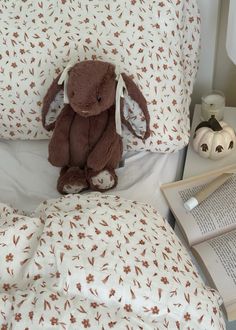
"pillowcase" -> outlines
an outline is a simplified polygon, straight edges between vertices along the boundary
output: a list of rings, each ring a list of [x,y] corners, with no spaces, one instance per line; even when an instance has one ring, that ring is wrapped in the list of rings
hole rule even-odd
[[[145,143],[135,137],[124,128],[123,134],[125,148],[135,150],[147,149],[152,151],[167,152],[178,150],[188,143],[189,133],[189,111],[190,97],[197,68],[198,61],[199,31],[199,20],[196,0],[165,0],[160,2],[145,0],[120,1],[114,0],[109,3],[105,0],[85,1],[73,2],[65,0],[32,1],[28,0],[21,1],[9,0],[0,4],[1,33],[0,38],[1,49],[0,60],[0,83],[2,92],[0,96],[0,138],[13,139],[41,139],[51,137],[42,127],[41,112],[43,98],[52,81],[71,60],[98,59],[114,63],[120,67],[121,71],[131,75],[147,100],[151,119],[150,124],[151,136]]]

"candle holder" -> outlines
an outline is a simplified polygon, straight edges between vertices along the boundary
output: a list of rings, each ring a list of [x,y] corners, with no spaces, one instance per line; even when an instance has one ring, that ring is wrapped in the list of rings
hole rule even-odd
[[[206,120],[206,121],[213,116],[219,121],[222,120],[224,115],[225,99],[223,92],[217,90],[213,90],[208,93],[202,96],[201,101],[202,99],[201,110],[201,120]]]

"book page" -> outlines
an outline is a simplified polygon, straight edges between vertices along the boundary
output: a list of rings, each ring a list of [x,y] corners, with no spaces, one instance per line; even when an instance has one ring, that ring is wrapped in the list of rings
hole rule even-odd
[[[215,286],[221,295],[223,299],[227,314],[229,319],[236,319],[236,230],[233,231],[199,244],[193,247],[197,254],[201,259],[207,270]]]
[[[210,196],[191,211],[187,211],[184,207],[184,202],[201,190],[210,182],[220,174],[223,173],[218,171],[211,174],[207,174],[194,178],[183,180],[175,183],[164,185],[162,187],[163,192],[169,204],[171,209],[175,216],[190,245],[193,245],[230,231],[236,228],[236,175],[234,175],[230,178]]]

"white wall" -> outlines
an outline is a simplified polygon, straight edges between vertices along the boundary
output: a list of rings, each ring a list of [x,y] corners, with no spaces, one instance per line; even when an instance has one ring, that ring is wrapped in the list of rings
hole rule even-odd
[[[192,98],[193,100],[192,104],[201,103],[201,96],[207,91],[211,89],[220,89],[225,93],[227,106],[236,106],[236,68],[227,56],[225,43],[226,43],[227,18],[228,12],[229,0],[198,0],[199,7],[201,15],[201,24],[202,36],[201,45],[200,64]]]
[[[218,23],[219,19],[220,4],[220,0],[198,0],[198,2],[201,18],[201,44],[200,61],[199,68],[192,98],[193,102],[192,101],[193,105],[197,103],[201,103],[201,96],[206,93],[207,90],[211,90],[213,87],[214,73],[215,61],[215,57],[217,42]]]
[[[226,96],[226,102],[228,106],[236,106],[236,66],[232,63],[227,54],[225,45],[226,43],[226,39],[227,23],[229,4],[229,0],[222,0],[221,3],[220,18],[218,36],[218,41],[216,55],[215,71],[213,83],[213,88],[222,90]]]

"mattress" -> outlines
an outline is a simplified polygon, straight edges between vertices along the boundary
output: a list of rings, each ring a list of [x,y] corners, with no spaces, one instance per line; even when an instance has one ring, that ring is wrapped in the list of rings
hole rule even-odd
[[[52,166],[47,160],[48,154],[48,140],[34,141],[5,141],[0,141],[0,202],[5,203],[27,214],[30,213],[44,200],[60,196],[56,189],[56,184],[60,169]],[[129,199],[147,203],[158,209],[163,217],[170,217],[169,209],[160,191],[160,187],[161,183],[173,181],[180,177],[183,161],[184,151],[171,154],[163,154],[144,152],[129,152],[124,155],[123,165],[117,170],[119,180],[117,188],[108,193]]]

